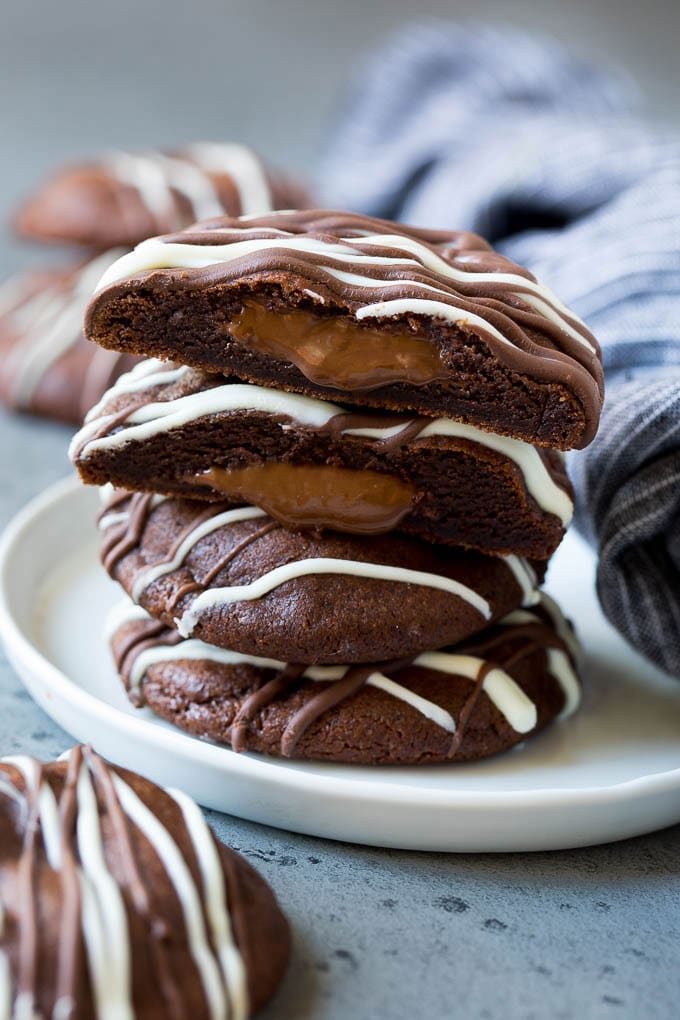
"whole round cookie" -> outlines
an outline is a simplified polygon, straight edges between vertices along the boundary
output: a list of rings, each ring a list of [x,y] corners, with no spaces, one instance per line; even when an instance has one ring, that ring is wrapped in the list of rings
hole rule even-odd
[[[290,531],[259,509],[251,506],[232,507],[158,496],[118,492],[107,503],[98,521],[103,534],[102,560],[109,573],[151,615],[188,636],[243,653],[301,663],[360,663],[399,658],[462,640],[513,609],[535,601],[536,574],[530,563],[515,556],[495,557],[430,544],[397,533],[369,536]]]
[[[236,143],[205,142],[191,144],[172,151],[111,151],[83,164],[63,167],[37,188],[15,214],[14,230],[23,237],[44,242],[74,243],[97,249],[118,245],[131,246],[153,234],[179,229],[197,220],[222,214],[247,215],[261,214],[273,208],[305,207],[310,199],[301,186],[269,168],[252,149]]]
[[[269,887],[243,859],[217,841],[196,804],[180,791],[164,790],[135,773],[111,766],[89,748],[75,747],[66,759],[44,765],[31,757],[17,756],[0,759],[0,1010],[3,1016],[65,1020],[185,1020],[243,1020],[271,997],[287,966],[290,939],[288,926]]]
[[[70,269],[35,270],[16,274],[0,284],[0,400],[10,408],[78,425],[92,405],[96,403],[115,380],[133,366],[137,359],[133,356],[105,350],[86,340],[82,331],[83,314],[91,295],[104,271],[121,252],[118,248]]]
[[[573,633],[556,606],[545,596],[532,610],[517,610],[470,640],[452,648],[422,654],[401,662],[308,667],[238,654],[194,639],[183,640],[176,630],[165,627],[127,599],[112,612],[109,630],[115,661],[131,700],[137,705],[146,704],[158,715],[195,735],[231,744],[234,750],[252,750],[280,756],[370,764],[420,764],[476,760],[507,750],[537,732],[558,716],[571,714],[580,702],[580,685],[576,673],[576,647]]]

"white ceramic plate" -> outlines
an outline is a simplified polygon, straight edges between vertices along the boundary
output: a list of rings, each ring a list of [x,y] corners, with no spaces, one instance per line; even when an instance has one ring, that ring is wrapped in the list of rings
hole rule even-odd
[[[629,649],[603,619],[593,594],[593,556],[576,535],[568,536],[552,566],[548,587],[575,621],[587,651],[585,702],[579,714],[504,756],[474,765],[403,768],[375,768],[282,762],[250,754],[237,755],[226,748],[193,738],[154,717],[150,711],[132,709],[123,693],[101,635],[104,616],[120,594],[99,565],[94,521],[98,495],[68,478],[30,503],[9,526],[0,545],[0,630],[10,660],[39,705],[78,741],[88,741],[112,761],[139,771],[162,784],[181,787],[204,805],[263,823],[329,838],[408,849],[456,851],[505,851],[559,849],[620,839],[680,821],[680,686],[657,673]]]

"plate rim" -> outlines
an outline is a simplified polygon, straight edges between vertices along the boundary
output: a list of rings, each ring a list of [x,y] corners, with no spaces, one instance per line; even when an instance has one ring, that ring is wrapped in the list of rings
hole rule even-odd
[[[319,785],[323,783],[325,795],[333,798],[350,796],[355,801],[427,802],[429,806],[455,808],[457,802],[467,810],[535,808],[545,805],[581,806],[664,793],[680,785],[680,767],[646,774],[617,783],[587,787],[546,787],[524,790],[461,790],[442,788],[421,788],[398,782],[383,783],[377,778],[334,776],[323,776],[289,768],[283,763],[250,753],[238,754],[228,748],[126,713],[83,689],[44,655],[23,630],[13,611],[8,575],[12,557],[25,534],[45,511],[80,495],[85,489],[77,476],[69,475],[51,484],[31,499],[9,521],[0,535],[0,636],[10,662],[23,685],[33,695],[22,671],[21,665],[66,704],[71,705],[119,731],[137,732],[156,746],[185,756],[191,753],[199,766],[209,766],[225,773],[243,773],[281,785],[319,792]]]

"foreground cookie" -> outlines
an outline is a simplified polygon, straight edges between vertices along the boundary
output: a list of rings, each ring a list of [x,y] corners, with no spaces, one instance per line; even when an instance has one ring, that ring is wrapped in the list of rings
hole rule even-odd
[[[104,350],[86,340],[82,333],[82,321],[85,308],[102,273],[121,252],[116,249],[74,269],[25,272],[0,284],[0,399],[10,408],[54,418],[69,424],[80,424],[89,409],[118,377],[129,369],[137,359],[132,356]]]
[[[328,528],[356,534],[380,534],[395,528],[427,540],[477,549],[491,554],[510,553],[547,560],[554,551],[572,517],[573,499],[560,454],[446,419],[406,418],[374,412],[354,413],[336,404],[247,384],[224,383],[223,378],[149,360],[121,379],[93,411],[72,444],[72,458],[85,482],[239,504],[254,503],[291,528]]]
[[[21,236],[42,241],[74,243],[100,249],[118,245],[129,247],[152,235],[181,229],[197,220],[223,215],[260,215],[271,209],[305,206],[307,198],[301,188],[269,170],[253,151],[241,144],[197,143],[173,152],[113,152],[95,161],[62,169],[31,196],[15,217],[15,229]]]
[[[62,1020],[153,1020],[157,1017],[242,1020],[271,997],[286,967],[289,950],[288,927],[268,886],[245,861],[216,840],[195,803],[179,791],[165,791],[132,772],[112,767],[90,749],[75,747],[66,760],[44,765],[29,757],[11,757],[0,760],[0,897],[3,923],[0,932],[0,1002],[3,1017]]]
[[[536,574],[527,561],[514,556],[494,557],[435,546],[398,534],[365,537],[328,532],[322,535],[288,531],[261,510],[251,506],[226,509],[221,505],[140,494],[119,493],[111,499],[99,518],[103,536],[102,559],[107,570],[152,616],[190,636],[243,653],[294,662],[321,663],[369,662],[400,658],[462,640],[516,607],[535,601]]]
[[[255,750],[274,755],[371,764],[417,764],[478,759],[504,751],[535,733],[559,715],[572,714],[580,700],[580,685],[576,675],[576,650],[573,634],[555,604],[545,597],[529,611],[519,609],[468,642],[436,652],[426,652],[407,662],[346,666],[295,666],[227,651],[194,639],[183,641],[175,630],[164,627],[128,600],[115,609],[110,618],[110,636],[116,664],[133,704],[148,704],[157,714],[195,735],[231,744],[235,750]]]
[[[173,235],[149,239],[107,271],[86,316],[86,335],[104,347],[163,358],[278,388],[364,406],[415,411],[430,416],[451,418],[535,444],[564,449],[585,446],[595,435],[602,403],[603,380],[599,349],[588,329],[527,271],[492,251],[480,237],[464,232],[427,231],[352,214],[316,211],[271,213],[258,219],[218,219]]]

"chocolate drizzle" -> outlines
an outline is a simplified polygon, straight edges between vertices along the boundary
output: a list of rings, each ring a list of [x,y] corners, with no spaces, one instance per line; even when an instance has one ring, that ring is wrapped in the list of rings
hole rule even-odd
[[[73,459],[77,458],[89,442],[96,440],[112,433],[121,426],[125,424],[128,418],[136,410],[144,406],[150,401],[143,397],[109,415],[104,416],[101,420],[95,419],[99,423],[96,429],[92,432],[87,428],[74,436],[76,443],[73,453]]]
[[[154,506],[154,496],[148,493],[131,493],[120,490],[111,498],[100,512],[98,517],[99,523],[111,512],[125,505],[126,519],[108,528],[102,544],[101,559],[106,571],[113,575],[118,562],[140,543],[142,535]],[[252,543],[280,526],[276,521],[269,520],[237,543],[222,556],[210,569],[200,583],[191,580],[179,587],[172,600],[171,611],[185,595],[211,583],[220,572],[235,558],[247,549]],[[204,522],[227,509],[227,504],[211,503],[204,508],[180,533],[172,544],[163,563],[170,563],[175,557],[183,542]]]
[[[218,559],[201,581],[190,581],[178,586],[177,590],[168,602],[168,612],[175,612],[181,601],[185,596],[199,590],[212,583],[222,570],[234,559],[243,552],[252,544],[281,525],[275,521],[268,521],[267,523],[256,529],[237,543],[226,553]],[[172,560],[172,555],[167,559]],[[193,530],[192,526],[189,531]]]
[[[140,871],[131,840],[128,820],[121,807],[109,770],[101,758],[93,755],[92,770],[101,791],[105,808],[111,821],[123,869],[127,877],[126,886],[137,914],[144,920],[151,939],[151,953],[163,1000],[172,1020],[183,1020],[183,1003],[177,975],[174,974],[167,952],[167,943],[170,932],[167,922],[154,910]]]
[[[448,757],[452,758],[460,751],[463,744],[463,740],[468,724],[479,699],[482,693],[484,681],[486,677],[497,664],[491,661],[485,661],[478,670],[471,691],[460,712],[448,752]]]
[[[60,847],[62,865],[61,870],[61,879],[63,899],[60,922],[59,950],[55,991],[55,1001],[70,1004],[65,1009],[65,1017],[69,1020],[75,1010],[75,993],[77,986],[77,976],[81,958],[79,942],[80,913],[82,908],[82,901],[77,873],[78,866],[68,834],[72,831],[77,813],[76,785],[81,761],[81,753],[79,747],[70,756],[59,809],[61,818]]]
[[[173,646],[179,643],[182,639],[178,632],[171,630],[159,621],[152,621],[144,631],[140,633],[135,631],[130,634],[127,639],[117,646],[114,657],[117,670],[123,675],[127,673],[128,666],[132,664],[142,652],[149,648],[156,647],[160,644],[167,646]],[[144,703],[142,693],[128,689],[129,698],[136,707],[140,707]]]
[[[138,545],[147,522],[148,516],[153,505],[153,494],[141,493],[133,496],[130,500],[127,520],[111,528],[105,537],[100,554],[102,562],[107,572],[112,573],[118,561]]]
[[[370,675],[376,671],[375,663],[366,665],[357,665],[350,668],[341,679],[327,685],[295,713],[286,727],[281,738],[281,751],[284,756],[291,757],[303,735],[327,712],[354,695],[364,686]]]
[[[287,666],[246,698],[235,715],[232,725],[231,738],[233,749],[238,752],[246,750],[248,745],[248,728],[257,714],[275,701],[289,693],[298,684],[305,670],[306,666],[293,664]]]
[[[423,430],[431,423],[431,419],[423,417],[408,417],[392,414],[385,415],[347,411],[334,415],[325,425],[320,427],[318,431],[327,431],[334,435],[340,435],[348,430],[389,428],[401,426],[399,430],[391,436],[372,440],[375,446],[388,453],[398,450],[418,437]]]

